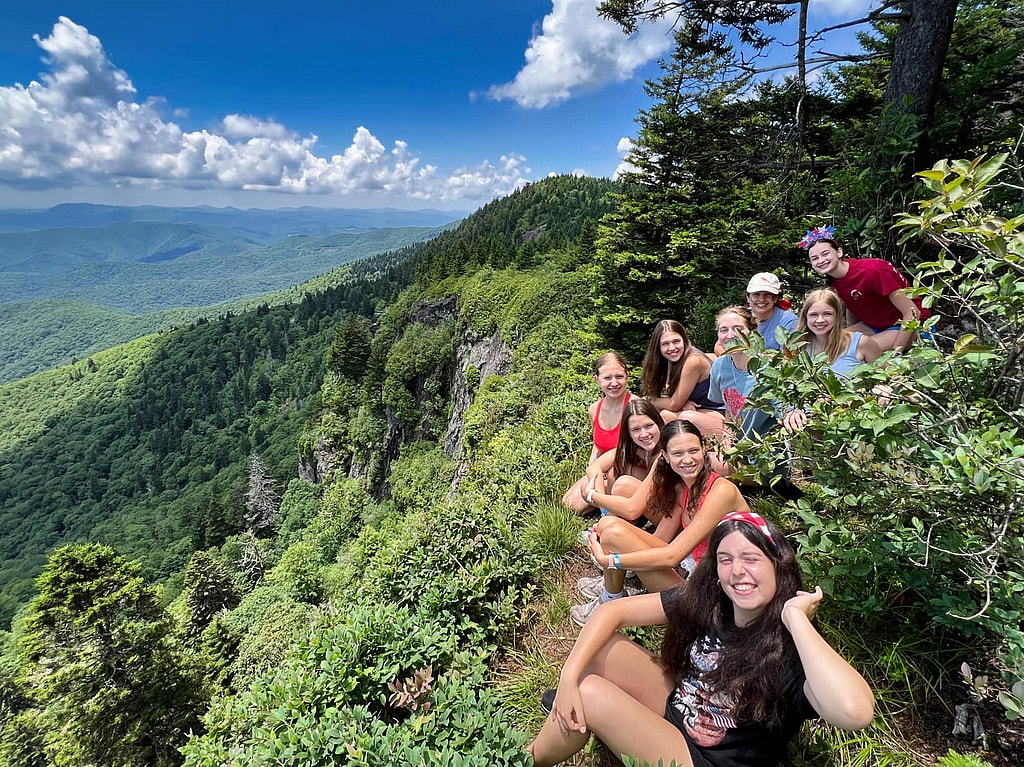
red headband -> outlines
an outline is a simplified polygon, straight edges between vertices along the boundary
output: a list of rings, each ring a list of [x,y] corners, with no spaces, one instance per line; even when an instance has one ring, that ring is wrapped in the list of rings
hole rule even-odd
[[[731,521],[745,522],[753,526],[767,538],[774,548],[778,551],[778,547],[770,531],[766,520],[760,515],[755,512],[749,511],[737,511],[728,513],[722,518],[719,524]]]

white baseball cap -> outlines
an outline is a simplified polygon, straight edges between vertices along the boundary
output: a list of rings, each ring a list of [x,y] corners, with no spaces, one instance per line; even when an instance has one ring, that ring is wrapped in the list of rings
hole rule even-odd
[[[776,295],[781,294],[781,284],[779,279],[774,273],[758,273],[751,278],[746,289],[746,293],[751,293],[763,291],[772,293]]]

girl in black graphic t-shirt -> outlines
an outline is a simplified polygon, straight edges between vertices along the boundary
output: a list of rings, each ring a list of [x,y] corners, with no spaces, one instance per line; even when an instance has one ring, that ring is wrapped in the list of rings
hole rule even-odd
[[[874,697],[865,680],[816,632],[811,620],[822,598],[821,590],[803,591],[793,545],[770,523],[751,511],[728,514],[712,533],[709,551],[684,585],[670,591],[615,600],[600,607],[582,631],[563,668],[551,712],[540,733],[528,747],[537,765],[556,765],[584,747],[593,733],[615,752],[654,764],[675,762],[682,767],[775,767],[784,754],[786,743],[804,719],[818,716],[846,730],[866,727],[873,717]],[[617,633],[624,626],[668,624],[660,655],[648,651]]]

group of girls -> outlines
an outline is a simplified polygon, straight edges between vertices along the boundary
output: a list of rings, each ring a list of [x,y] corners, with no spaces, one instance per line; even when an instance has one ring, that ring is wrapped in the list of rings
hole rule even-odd
[[[707,767],[770,767],[783,759],[786,743],[804,719],[818,716],[842,728],[867,727],[873,716],[874,698],[865,680],[828,645],[811,624],[823,592],[803,590],[793,545],[772,523],[752,512],[709,440],[764,433],[776,423],[773,415],[745,405],[754,385],[746,337],[756,329],[768,348],[780,349],[785,338],[795,330],[811,357],[822,357],[838,376],[848,376],[856,365],[876,360],[886,350],[906,351],[916,339],[916,323],[928,317],[918,301],[906,295],[907,280],[885,260],[847,258],[829,226],[809,231],[799,246],[807,250],[813,270],[831,279],[830,287],[809,292],[798,316],[780,301],[781,284],[773,273],[756,274],[747,285],[748,306],[728,306],[716,316],[717,358],[693,347],[682,324],[666,319],[655,327],[642,368],[642,399],[628,395],[628,367],[617,354],[600,357],[594,372],[603,396],[589,408],[596,443],[587,473],[567,491],[564,501],[580,513],[600,508],[602,517],[585,535],[591,555],[604,571],[598,578],[580,579],[579,589],[593,599],[572,609],[571,616],[583,629],[560,675],[559,686],[541,699],[550,715],[529,749],[537,765],[555,765],[582,749],[593,732],[615,752],[648,761]],[[619,635],[622,627],[667,624],[660,656]],[[633,571],[648,592],[627,598],[626,571]],[[803,411],[793,411],[783,421],[793,431],[807,424]]]

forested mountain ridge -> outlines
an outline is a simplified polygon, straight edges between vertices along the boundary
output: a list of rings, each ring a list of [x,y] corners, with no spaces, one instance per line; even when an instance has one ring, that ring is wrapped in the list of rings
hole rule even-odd
[[[546,238],[551,256],[529,280],[510,269],[463,272],[453,261],[444,285],[393,295],[427,262],[422,246],[357,266],[345,285],[315,291],[291,307],[267,307],[148,337],[66,368],[0,387],[1,423],[15,434],[0,451],[4,541],[17,539],[17,550],[4,549],[4,606],[9,614],[29,583],[23,577],[40,559],[31,550],[79,534],[111,543],[145,563],[142,570],[104,546],[62,548],[43,572],[35,605],[50,604],[42,622],[27,614],[0,638],[0,703],[7,716],[0,728],[0,761],[6,764],[99,763],[175,764],[186,732],[206,729],[197,719],[216,691],[241,690],[283,661],[293,636],[312,622],[329,631],[328,645],[383,662],[362,682],[332,653],[321,665],[324,684],[338,681],[332,670],[344,671],[346,686],[377,709],[393,663],[405,669],[418,658],[452,679],[437,688],[474,711],[470,719],[436,727],[438,739],[470,744],[482,764],[520,763],[518,747],[497,758],[494,750],[510,731],[494,697],[482,689],[482,656],[468,647],[487,647],[505,631],[530,563],[517,564],[519,586],[509,587],[504,566],[494,570],[480,560],[494,545],[473,531],[500,521],[464,475],[459,510],[439,518],[431,512],[457,468],[434,441],[444,429],[446,407],[435,400],[454,376],[455,338],[500,326],[507,341],[530,336],[554,305],[560,309],[533,359],[507,375],[530,378],[541,387],[529,409],[542,407],[543,378],[568,374],[560,364],[574,341],[573,318],[589,303],[577,275],[562,272],[557,261],[580,258],[580,226],[562,226],[565,192],[582,192],[590,227],[607,210],[610,181],[553,179],[512,195],[559,237],[530,235],[529,243]],[[362,467],[363,480],[336,471],[321,487],[296,477],[298,462],[312,459],[322,447],[340,466]],[[475,455],[504,418],[491,406],[466,416],[467,442]],[[361,598],[341,623],[323,599],[340,588]],[[93,599],[107,628],[98,635],[71,616]],[[476,402],[502,378],[461,371]],[[282,500],[269,518],[251,501],[255,481]],[[165,577],[164,599],[179,593],[166,614],[155,609],[160,595],[139,576],[158,577]],[[496,231],[494,240],[513,248],[523,234],[515,226]],[[444,612],[443,624],[410,606],[410,596]],[[399,455],[382,455],[390,423],[399,433]],[[37,661],[66,673],[22,678]],[[81,713],[55,726],[56,701]],[[475,309],[450,313],[453,290]],[[396,526],[422,532],[402,541],[389,539]],[[129,729],[145,709],[145,736]],[[416,542],[421,534],[443,536],[428,548]],[[65,636],[58,651],[47,637],[53,629]],[[227,761],[248,764],[261,757],[238,754]],[[456,229],[447,240],[471,251]],[[355,590],[348,588],[355,569],[363,573]],[[334,576],[319,572],[334,560]],[[102,650],[86,661],[87,646]],[[498,607],[507,619],[489,618]]]
[[[371,317],[379,301],[387,302],[401,283],[402,268],[395,265],[405,254],[367,260],[341,284],[307,295],[296,304],[269,305],[151,336],[92,356],[77,363],[0,387],[4,433],[0,464],[0,524],[4,563],[0,571],[0,597],[6,618],[27,592],[50,547],[62,541],[86,538],[114,542],[146,562],[151,576],[179,571],[196,543],[219,530],[238,526],[238,509],[226,510],[250,452],[260,452],[286,477],[295,473],[297,437],[314,404],[324,363],[323,353],[343,312],[362,312]]]
[[[347,354],[338,349],[329,355],[341,317],[360,318],[365,330],[400,287],[428,262],[437,245],[428,244],[362,262],[337,285],[306,293],[297,303],[269,306],[205,320],[103,352],[68,366],[0,387],[0,420],[5,426],[0,444],[0,524],[3,566],[0,570],[0,600],[8,620],[14,605],[29,593],[30,583],[52,546],[63,541],[89,539],[111,543],[144,562],[150,577],[164,577],[180,571],[192,550],[220,543],[224,536],[240,529],[242,514],[236,502],[247,456],[260,453],[282,481],[296,474],[298,436],[317,409],[321,378],[330,359],[342,367]],[[542,207],[559,195],[534,192],[513,196],[528,199],[556,233],[562,231],[557,215]],[[445,236],[452,243],[474,242],[482,214]],[[590,206],[599,205],[608,182],[584,181],[568,185],[590,192]],[[494,227],[492,239],[513,251],[523,232]],[[389,381],[387,397],[417,388],[380,371]],[[386,334],[379,333],[377,365],[391,350]],[[384,417],[379,392],[370,410]],[[591,223],[603,211],[590,211]],[[567,183],[553,179],[548,187]]]
[[[289,288],[337,266],[432,238],[446,227],[403,227],[314,235],[300,233],[275,243],[229,227],[189,223],[164,223],[144,221],[106,225],[88,229],[53,229],[0,235],[0,311],[4,320],[0,349],[0,382],[11,380],[179,323],[256,305],[265,294]]]

